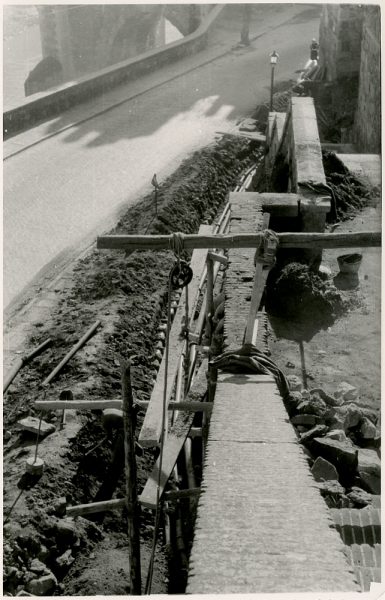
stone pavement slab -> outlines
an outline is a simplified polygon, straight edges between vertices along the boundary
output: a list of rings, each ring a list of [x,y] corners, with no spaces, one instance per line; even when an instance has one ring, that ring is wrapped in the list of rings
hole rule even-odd
[[[227,373],[219,373],[208,441],[201,495],[199,501],[187,593],[240,593],[354,591],[360,590],[343,551],[343,543],[336,530],[331,528],[332,519],[311,475],[305,454],[296,439],[275,383],[261,380],[259,375],[239,375],[235,377]],[[273,424],[268,425],[268,417],[271,413]]]

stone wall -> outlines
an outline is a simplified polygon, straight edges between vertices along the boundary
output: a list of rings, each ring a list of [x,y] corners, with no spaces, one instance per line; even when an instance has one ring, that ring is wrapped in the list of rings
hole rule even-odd
[[[364,6],[364,22],[363,27],[359,93],[353,133],[353,140],[358,150],[369,153],[381,153],[381,49],[380,42],[381,38],[380,23],[380,6]]]
[[[55,116],[79,103],[88,101],[98,95],[119,85],[156,70],[168,64],[200,51],[207,46],[211,27],[225,6],[224,4],[218,4],[208,15],[205,20],[196,31],[183,39],[154,50],[150,50],[137,57],[123,61],[114,66],[105,68],[90,76],[85,76],[46,92],[37,93],[16,106],[4,111],[3,116],[3,135],[5,139]]]
[[[320,65],[324,67],[327,80],[331,81],[345,77],[358,76],[360,60],[363,14],[363,7],[359,5],[345,4],[324,4],[322,11],[319,34],[320,52]]]

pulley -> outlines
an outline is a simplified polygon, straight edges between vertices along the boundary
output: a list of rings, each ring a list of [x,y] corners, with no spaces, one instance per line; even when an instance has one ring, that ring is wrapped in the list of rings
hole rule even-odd
[[[193,276],[193,272],[191,268],[187,262],[183,260],[176,262],[170,273],[171,286],[175,289],[182,288],[188,285],[191,281]]]

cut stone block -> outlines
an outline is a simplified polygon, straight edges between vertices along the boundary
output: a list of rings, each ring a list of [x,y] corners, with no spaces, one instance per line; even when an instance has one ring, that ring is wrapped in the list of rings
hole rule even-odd
[[[318,457],[315,461],[312,467],[311,471],[316,481],[320,482],[323,481],[327,481],[334,480],[338,481],[338,474],[337,470],[333,464],[321,457]]]
[[[358,468],[357,466],[358,473],[364,485],[374,494],[381,494],[381,462],[376,451],[371,449],[359,449],[358,454]]]
[[[321,422],[321,418],[316,415],[312,414],[300,414],[291,418],[291,423],[296,426],[299,425],[312,426],[320,423]]]
[[[39,419],[34,417],[27,417],[17,422],[18,428],[24,431],[27,431],[33,434],[38,434],[39,430]],[[52,433],[56,430],[55,426],[42,420],[40,424],[40,437],[44,437]]]
[[[347,437],[343,429],[334,429],[325,434],[325,437],[343,442],[347,441]]]
[[[342,442],[325,437],[321,438],[318,437],[313,439],[311,445],[311,450],[314,455],[324,458],[333,464],[336,468],[340,476],[349,473],[353,473],[356,471],[357,463],[357,456],[358,452],[350,441]]]
[[[360,431],[362,438],[367,439],[375,439],[377,436],[377,429],[375,425],[366,417],[365,416],[362,420],[361,424]]]

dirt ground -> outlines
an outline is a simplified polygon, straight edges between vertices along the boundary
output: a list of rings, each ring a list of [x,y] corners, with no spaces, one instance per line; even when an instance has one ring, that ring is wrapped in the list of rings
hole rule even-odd
[[[301,330],[296,323],[280,323],[278,319],[270,318],[270,326],[271,336],[269,342],[272,358],[279,364],[286,374],[292,373],[302,378],[302,371],[299,344],[301,340],[304,346],[305,362],[309,388],[323,387],[327,392],[332,394],[343,380],[359,389],[358,404],[379,410],[381,389],[381,340],[380,336],[381,318],[381,250],[377,248],[357,248],[350,251],[361,253],[363,257],[357,281],[352,283],[352,289],[340,289],[346,287],[343,279],[339,273],[337,257],[347,252],[336,249],[323,251],[322,266],[330,270],[331,277],[344,299],[351,301],[351,309],[331,325],[317,331]],[[337,228],[328,227],[338,232],[378,231],[381,227],[381,208],[380,204],[375,207],[366,207],[354,217],[340,223]]]

